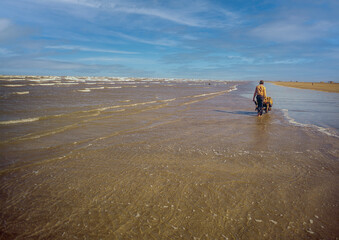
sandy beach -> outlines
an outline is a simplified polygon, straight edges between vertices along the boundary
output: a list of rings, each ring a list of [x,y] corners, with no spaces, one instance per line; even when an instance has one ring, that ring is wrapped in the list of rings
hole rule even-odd
[[[320,91],[331,92],[339,93],[339,83],[334,83],[314,82],[289,82],[273,81],[269,81],[270,83],[281,86],[297,88],[303,89],[307,89]]]
[[[0,239],[259,239],[335,239],[339,237],[339,185],[338,138],[329,136],[310,128],[303,128],[289,124],[281,112],[275,109],[261,118],[257,118],[252,100],[240,96],[249,87],[246,82],[176,81],[137,79],[87,79],[54,78],[50,80],[19,78],[10,82],[4,76],[0,83],[21,86],[1,87],[0,156]],[[17,92],[25,92],[28,94],[13,94]]]

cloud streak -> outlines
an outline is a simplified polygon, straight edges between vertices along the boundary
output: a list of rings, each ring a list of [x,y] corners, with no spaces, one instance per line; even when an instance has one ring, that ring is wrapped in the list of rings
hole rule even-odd
[[[79,51],[92,52],[107,53],[124,54],[138,54],[138,52],[122,51],[118,50],[104,49],[94,48],[78,46],[66,45],[60,45],[58,46],[47,46],[44,48],[55,49],[64,50]]]
[[[58,75],[75,74],[80,76],[85,76],[89,74],[98,75],[102,75],[110,76],[114,75],[121,76],[147,76],[153,73],[147,70],[139,69],[134,68],[119,64],[108,64],[104,65],[98,64],[87,64],[64,61],[51,60],[47,59],[33,59],[35,60],[24,58],[19,59],[11,58],[5,59],[0,59],[0,71],[4,74],[14,74],[18,68],[22,69],[22,74],[35,74],[33,75],[45,74],[49,75],[50,74]],[[61,70],[62,74],[59,74]]]
[[[121,12],[131,14],[135,14],[149,16],[154,17],[173,22],[178,24],[185,25],[193,27],[206,27],[206,24],[205,24],[200,20],[196,18],[187,16],[174,11],[151,8],[143,8],[123,7],[115,7],[111,9],[114,11]]]
[[[0,18],[0,43],[2,42],[6,42],[16,40],[19,38],[21,38],[27,36],[32,32],[30,29],[18,26],[9,19],[5,18]]]
[[[140,38],[126,34],[122,33],[116,33],[114,34],[125,39],[137,42],[142,43],[153,45],[166,46],[174,46],[178,45],[178,42],[173,40],[167,39],[162,39],[148,40]]]
[[[163,20],[177,24],[192,27],[215,28],[229,26],[239,22],[239,16],[235,12],[213,5],[207,1],[189,1],[174,7],[170,7],[170,1],[165,4],[154,4],[154,2],[148,1],[142,1],[142,4],[138,1],[124,1],[116,0],[112,2],[105,0],[52,0],[48,1],[56,4],[66,4],[95,9],[96,11],[127,14],[130,15],[138,15]],[[200,16],[210,13],[211,12],[217,13],[227,19],[227,22],[216,18],[209,20]],[[46,3],[42,0],[37,0],[42,3]]]
[[[251,30],[251,34],[256,37],[270,41],[283,42],[290,42],[297,41],[295,42],[307,41],[311,41],[315,39],[319,39],[325,36],[334,28],[334,24],[326,21],[322,21],[310,24],[311,23],[307,23],[299,22],[289,20],[287,21],[280,21],[261,25]]]

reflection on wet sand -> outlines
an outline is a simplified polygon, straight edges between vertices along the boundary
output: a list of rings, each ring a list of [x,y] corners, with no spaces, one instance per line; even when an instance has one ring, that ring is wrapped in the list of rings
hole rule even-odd
[[[252,105],[236,91],[229,91],[234,85],[245,83],[213,84],[208,90],[203,85],[192,85],[174,82],[169,84],[148,82],[149,88],[136,88],[107,89],[92,91],[85,96],[76,90],[85,88],[77,85],[66,86],[55,95],[67,91],[61,104],[65,109],[61,116],[24,123],[0,125],[3,135],[0,143],[1,155],[0,176],[2,184],[0,188],[1,238],[6,239],[263,239],[335,239],[338,235],[338,139],[288,124],[281,113],[273,111],[257,119]],[[51,94],[49,98],[30,98],[12,107],[10,99],[2,103],[14,119],[21,119],[23,112],[17,110],[29,105],[44,107],[37,115],[54,116],[60,114]],[[26,119],[37,117],[26,112]]]
[[[269,136],[269,132],[275,131],[274,127],[273,129],[272,127],[272,123],[271,114],[265,114],[261,117],[256,117],[256,125],[254,134],[253,138],[255,141],[254,140],[254,145],[256,149],[260,149],[269,150],[268,148],[270,139]]]

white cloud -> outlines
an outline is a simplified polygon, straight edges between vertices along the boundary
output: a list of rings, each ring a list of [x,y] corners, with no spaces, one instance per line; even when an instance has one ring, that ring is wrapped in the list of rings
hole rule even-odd
[[[265,24],[255,28],[249,32],[252,34],[250,35],[270,41],[283,42],[306,41],[310,41],[316,39],[322,38],[322,37],[326,36],[333,27],[332,23],[325,21],[320,21],[312,24],[294,21],[279,21],[281,22],[276,22]]]
[[[7,19],[2,18],[1,20],[0,18],[0,34],[2,34],[11,26],[11,22]]]
[[[153,45],[166,46],[174,46],[178,44],[176,41],[167,39],[149,40],[144,39],[132,36],[122,33],[114,33],[117,35],[125,39],[131,40],[137,42]]]
[[[299,58],[294,58],[292,59],[288,59],[276,60],[272,62],[268,62],[268,64],[293,64],[291,65],[298,64],[313,62],[311,60]]]
[[[122,7],[114,7],[113,10],[125,13],[132,14],[146,15],[147,16],[155,17],[170,21],[183,25],[191,26],[196,27],[202,27],[207,25],[202,22],[202,21],[196,18],[187,16],[188,15],[183,14],[178,11],[173,11],[168,9],[164,10],[162,9],[148,8],[144,8]]]
[[[143,64],[156,64],[156,61],[151,59],[139,58],[135,58],[125,57],[127,58],[121,57],[90,57],[86,58],[81,58],[77,59],[78,61],[83,62],[107,62],[124,63]]]
[[[4,48],[0,48],[0,55],[6,55],[7,56],[11,54],[11,51],[7,50],[9,49]]]
[[[57,75],[88,75],[88,74],[112,76],[112,75],[121,76],[131,76],[148,75],[151,73],[146,70],[141,70],[133,68],[119,64],[110,64],[106,65],[94,64],[86,64],[63,61],[52,60],[46,59],[31,59],[19,57],[17,58],[0,59],[0,71],[7,74],[13,74],[11,73],[19,74],[50,75],[56,74]]]
[[[96,8],[101,6],[100,1],[86,0],[49,0],[50,2],[63,3],[76,5],[81,6]],[[42,2],[46,2],[43,0],[38,0],[38,1]]]
[[[30,30],[19,26],[13,23],[11,20],[3,18],[0,18],[0,42],[3,42],[12,40],[26,35],[29,34]]]
[[[138,15],[156,18],[168,21],[174,23],[186,26],[194,27],[217,28],[234,25],[234,24],[239,22],[239,17],[237,14],[226,9],[221,8],[206,1],[185,1],[179,4],[175,4],[167,1],[160,3],[149,1],[117,0],[110,1],[109,0],[52,0],[48,1],[58,4],[65,4],[76,5],[80,7],[87,7],[93,9],[90,11],[102,11],[110,13],[120,13],[132,15]],[[216,13],[224,18],[222,19],[211,19],[203,17],[207,15],[210,16]],[[79,14],[79,11],[74,12],[73,10],[66,7],[65,10],[70,11],[74,14]],[[45,3],[45,0],[35,0],[41,3]]]
[[[105,49],[91,48],[79,46],[65,45],[61,45],[57,46],[46,46],[46,48],[53,49],[69,50],[82,51],[96,52],[109,53],[126,54],[138,54],[138,52],[134,52],[124,51],[117,50]]]

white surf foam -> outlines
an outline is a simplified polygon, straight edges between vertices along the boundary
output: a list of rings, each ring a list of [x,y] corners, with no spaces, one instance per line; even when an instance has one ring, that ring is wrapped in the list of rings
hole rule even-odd
[[[94,87],[92,88],[87,88],[85,89],[94,90],[98,90],[106,88],[104,87]]]
[[[162,100],[162,102],[168,102],[175,101],[177,99],[175,98],[172,99]]]
[[[227,91],[230,92],[238,90],[237,87],[237,85],[233,85],[235,86],[231,86],[233,87]]]
[[[0,121],[0,125],[8,125],[12,124],[25,123],[37,121],[41,118],[28,118],[26,119],[20,119],[14,120],[4,121]]]
[[[0,81],[12,82],[15,81],[22,81],[26,79],[24,78],[13,78],[9,79],[1,79]]]
[[[87,92],[85,93],[90,92],[92,91],[89,89],[82,89],[80,90],[76,90],[79,92]]]
[[[56,84],[59,84],[61,82],[57,83],[41,83],[36,85],[43,86],[52,86]]]
[[[37,84],[28,84],[31,86],[52,86],[56,84],[59,84],[57,83],[39,83]]]
[[[58,80],[57,78],[54,78],[50,79],[30,79],[27,81],[31,82],[35,82],[40,83],[49,81],[53,81]]]
[[[24,91],[20,92],[13,92],[13,94],[22,95],[29,94],[29,91]]]
[[[282,109],[283,114],[286,119],[287,119],[290,124],[301,127],[309,128],[314,129],[320,132],[329,136],[330,136],[334,137],[339,138],[339,136],[335,133],[331,131],[331,129],[326,128],[322,127],[312,124],[307,124],[298,122],[294,119],[288,114],[288,109]]]
[[[27,85],[19,84],[7,84],[5,85],[1,85],[4,87],[22,87]]]
[[[59,83],[55,83],[58,85],[77,85],[80,83],[74,82],[63,82]]]

